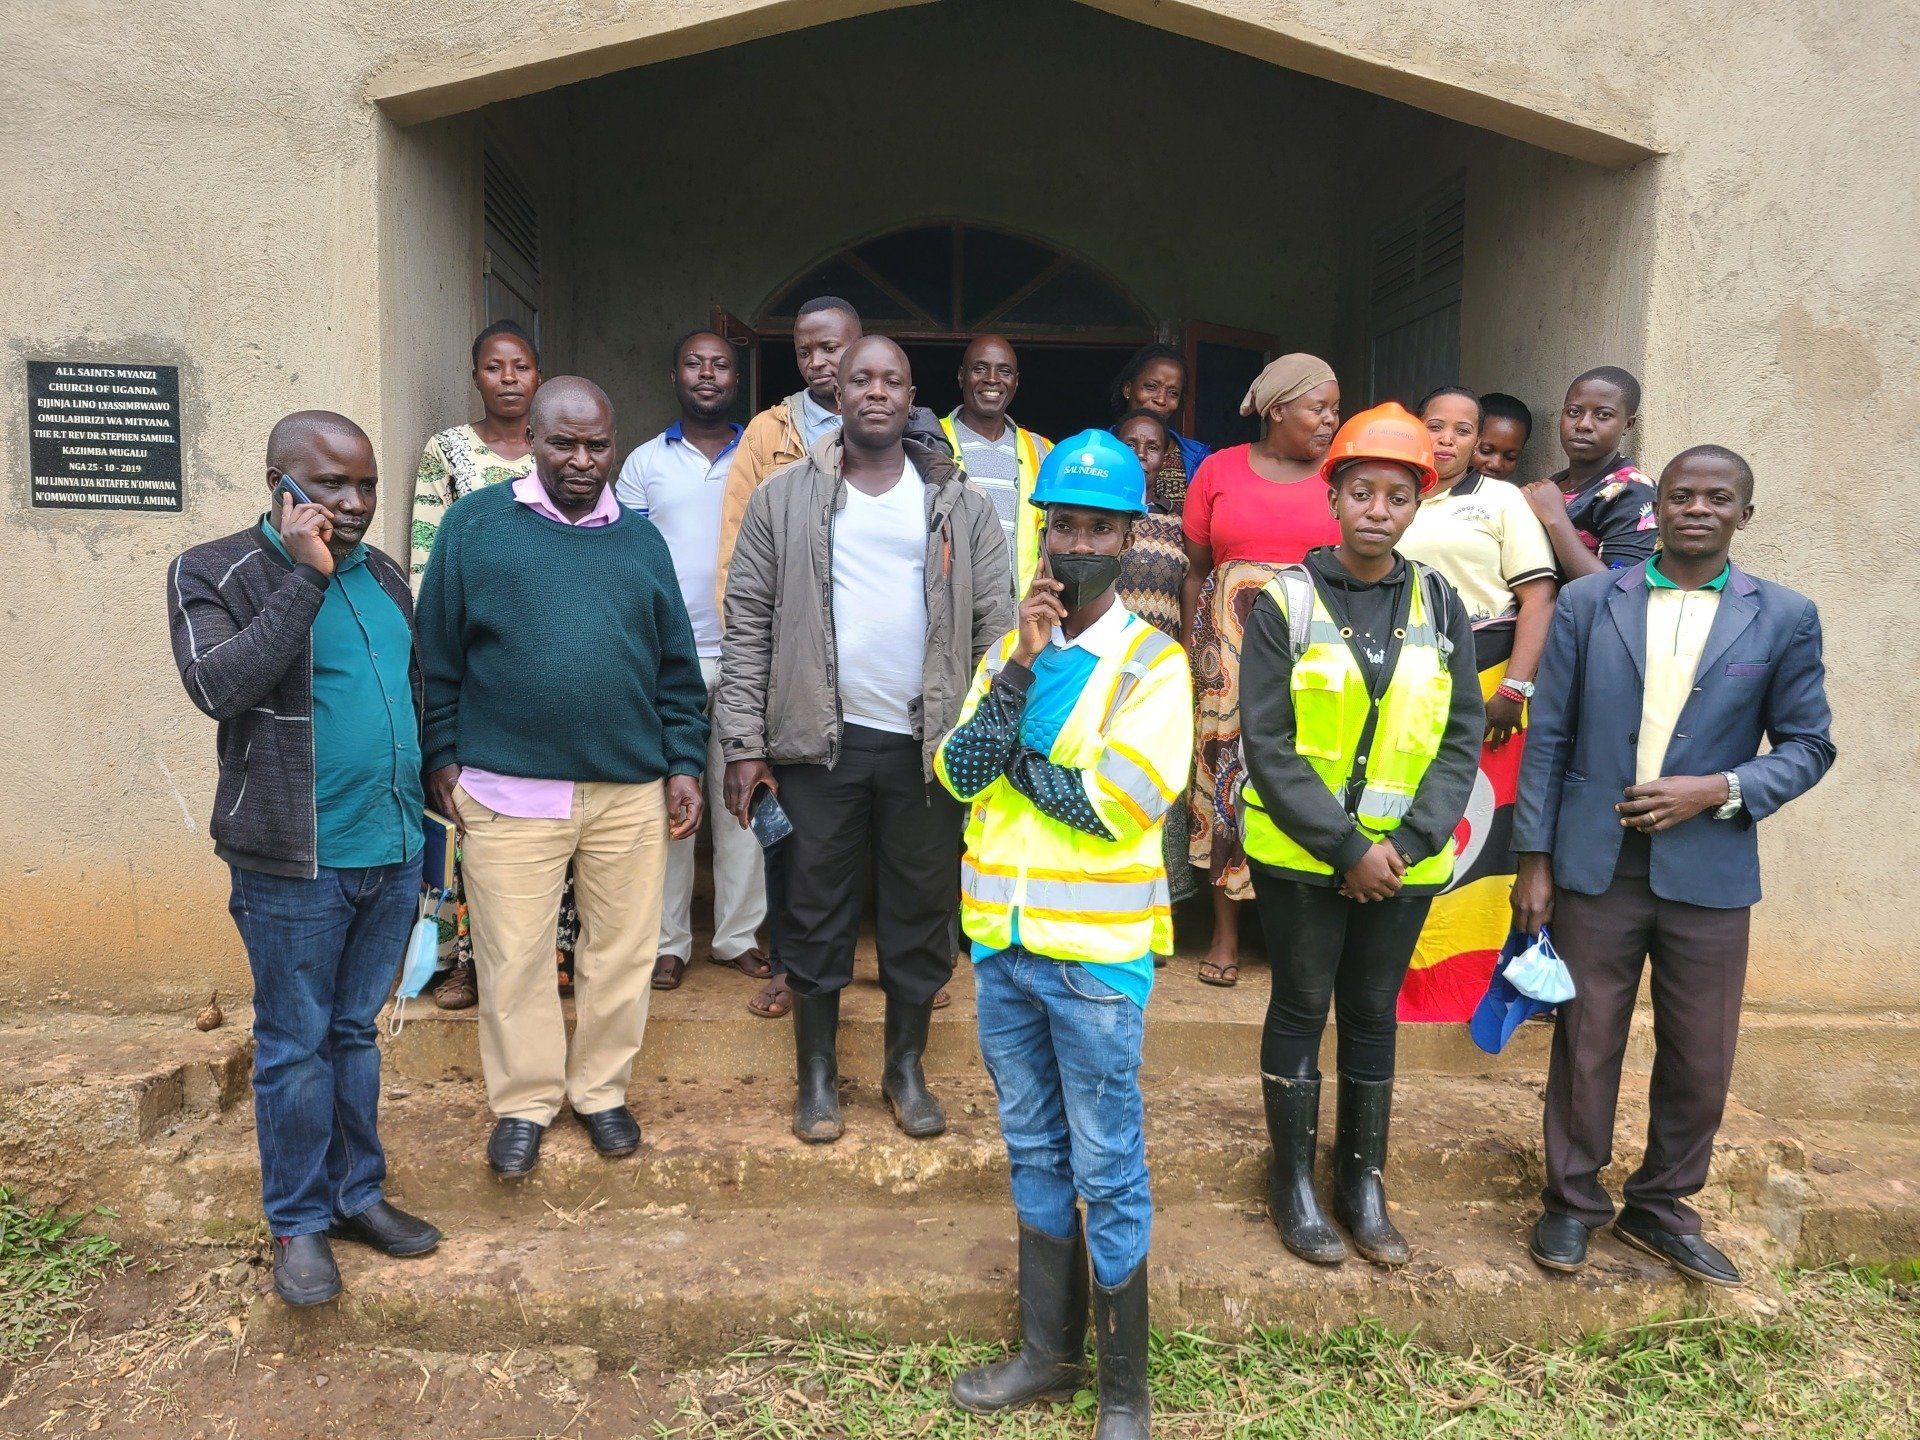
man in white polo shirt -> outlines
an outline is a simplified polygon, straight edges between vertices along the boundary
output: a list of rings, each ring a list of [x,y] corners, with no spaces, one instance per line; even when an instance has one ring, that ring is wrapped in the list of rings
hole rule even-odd
[[[732,346],[718,333],[701,329],[681,338],[673,354],[673,381],[681,415],[661,433],[632,451],[621,470],[615,490],[620,503],[647,516],[666,539],[693,628],[702,674],[710,693],[719,678],[722,632],[715,596],[721,514],[727,478],[742,427],[725,419],[738,394],[738,373]],[[714,739],[705,778],[711,795],[710,821],[714,856],[714,921],[711,952],[714,963],[730,964],[756,979],[769,975],[769,962],[757,945],[756,933],[767,913],[762,854],[753,833],[731,820],[721,802],[725,766]],[[695,836],[670,845],[654,988],[669,990],[679,986],[692,951],[690,916],[695,857]]]

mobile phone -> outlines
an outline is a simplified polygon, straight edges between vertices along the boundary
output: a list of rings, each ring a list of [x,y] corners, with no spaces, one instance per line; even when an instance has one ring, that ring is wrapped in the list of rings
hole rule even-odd
[[[283,508],[283,497],[290,497],[295,504],[314,504],[291,475],[282,473],[273,493],[274,505],[276,512]]]
[[[749,804],[750,828],[765,851],[781,843],[792,834],[793,825],[771,788],[762,787]]]

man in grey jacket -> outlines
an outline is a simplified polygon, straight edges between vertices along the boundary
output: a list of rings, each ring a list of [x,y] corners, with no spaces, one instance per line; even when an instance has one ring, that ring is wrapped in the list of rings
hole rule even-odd
[[[745,825],[762,793],[777,792],[792,824],[783,949],[793,990],[798,1083],[794,1130],[802,1140],[824,1143],[840,1136],[836,1042],[840,990],[849,983],[870,855],[876,890],[876,936],[887,1002],[884,1092],[902,1130],[916,1137],[941,1133],[945,1116],[925,1085],[921,1064],[935,995],[952,973],[962,810],[933,779],[932,755],[956,720],[978,659],[1012,624],[1010,564],[1003,532],[989,499],[968,485],[947,452],[905,436],[914,394],[907,357],[892,341],[869,335],[843,352],[837,383],[843,425],[753,494],[739,533],[726,588],[724,654],[713,714],[725,758],[727,807]]]

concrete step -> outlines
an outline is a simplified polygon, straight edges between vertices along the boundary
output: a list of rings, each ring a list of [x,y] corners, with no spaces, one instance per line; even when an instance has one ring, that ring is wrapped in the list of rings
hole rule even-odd
[[[228,1001],[229,1023],[208,1033],[195,1029],[192,1016],[134,1015],[50,1009],[0,1017],[0,1172],[60,1177],[86,1165],[91,1158],[150,1141],[182,1123],[224,1113],[249,1095],[251,1009],[243,1002]]]
[[[653,993],[639,1072],[646,1075],[785,1078],[794,1071],[791,1025],[756,1017],[746,1003],[762,986],[736,970],[694,960],[680,989]],[[1143,1061],[1147,1075],[1240,1077],[1256,1069],[1268,990],[1263,966],[1249,965],[1236,988],[1206,987],[1193,978],[1198,960],[1177,957],[1160,972],[1148,1012]],[[1551,1027],[1543,1023],[1524,1026],[1500,1056],[1487,1056],[1472,1044],[1464,1025],[1406,1025],[1398,1032],[1401,1073],[1488,1074],[1544,1073]],[[441,1012],[428,1003],[410,1003],[401,1035],[383,1041],[391,1069],[417,1081],[480,1075],[477,1011]],[[884,1003],[873,958],[863,950],[854,981],[841,1001],[842,1071],[877,1074],[882,1056]],[[950,986],[954,1003],[935,1013],[926,1062],[930,1075],[982,1074],[974,1015],[971,965],[960,965]],[[1336,1026],[1329,1026],[1323,1068],[1333,1073]]]
[[[252,1344],[274,1350],[369,1344],[452,1351],[560,1344],[589,1345],[608,1363],[680,1365],[710,1361],[756,1339],[845,1326],[874,1331],[896,1340],[1015,1334],[1015,1224],[1008,1204],[929,1207],[843,1205],[829,1209],[696,1212],[680,1206],[642,1213],[553,1214],[507,1226],[453,1233],[433,1257],[394,1262],[357,1247],[338,1246],[348,1294],[318,1311],[292,1312],[263,1293],[248,1326]],[[1414,1263],[1394,1273],[1354,1260],[1326,1270],[1287,1255],[1262,1214],[1234,1205],[1195,1202],[1158,1210],[1150,1266],[1153,1323],[1163,1331],[1196,1325],[1226,1336],[1280,1323],[1319,1333],[1371,1319],[1448,1347],[1508,1339],[1564,1339],[1686,1308],[1711,1306],[1745,1314],[1767,1306],[1764,1245],[1741,1234],[1720,1236],[1761,1283],[1751,1291],[1711,1295],[1604,1236],[1596,1238],[1591,1266],[1573,1277],[1541,1272],[1524,1255],[1525,1222],[1519,1214],[1489,1206],[1403,1208],[1395,1217],[1414,1246]]]
[[[477,1087],[459,1082],[391,1086],[381,1115],[393,1197],[449,1227],[537,1220],[550,1213],[613,1212],[686,1205],[701,1213],[788,1206],[807,1211],[847,1204],[943,1205],[998,1201],[1007,1194],[1007,1167],[992,1089],[983,1077],[946,1077],[937,1086],[952,1123],[946,1136],[910,1141],[894,1125],[875,1086],[864,1078],[844,1084],[847,1134],[833,1146],[805,1146],[789,1133],[791,1091],[786,1082],[640,1081],[629,1094],[647,1139],[632,1159],[610,1162],[593,1152],[582,1128],[564,1115],[545,1139],[540,1168],[523,1183],[500,1185],[485,1168],[482,1149],[492,1121]],[[1483,1200],[1529,1204],[1543,1181],[1537,1085],[1511,1078],[1413,1076],[1399,1084],[1388,1177],[1394,1193],[1430,1203]],[[1148,1082],[1148,1146],[1156,1196],[1164,1203],[1223,1202],[1258,1210],[1265,1205],[1268,1147],[1257,1077]],[[184,1223],[222,1238],[245,1230],[258,1214],[258,1169],[250,1116],[236,1115],[217,1123],[186,1128],[98,1183],[127,1226],[173,1234]],[[1777,1174],[1798,1174],[1805,1161],[1793,1135],[1735,1106],[1716,1154],[1713,1185],[1732,1199],[1760,1201]],[[1330,1174],[1335,1099],[1323,1096],[1323,1174]],[[1638,1135],[1642,1118],[1629,1107],[1622,1138]],[[1609,1176],[1616,1186],[1630,1168],[1624,1158]]]

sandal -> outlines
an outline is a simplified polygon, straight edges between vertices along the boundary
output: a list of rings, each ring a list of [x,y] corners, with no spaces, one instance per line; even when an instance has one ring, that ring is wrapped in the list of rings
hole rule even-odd
[[[1221,965],[1206,959],[1200,968],[1197,978],[1204,984],[1224,988],[1237,987],[1239,965],[1237,961]]]
[[[444,977],[433,992],[433,1002],[437,1008],[450,1011],[471,1008],[477,1005],[477,987],[472,961],[460,960]]]
[[[764,953],[756,947],[745,950],[735,957],[725,958],[710,953],[708,960],[715,965],[735,968],[748,977],[764,979],[772,975],[772,967]]]
[[[658,958],[650,986],[655,990],[668,991],[676,989],[681,985],[688,961],[684,957],[669,955]]]
[[[787,982],[784,974],[775,974],[769,978],[764,986],[747,1003],[749,1010],[754,1014],[763,1018],[780,1019],[788,1015],[793,1008],[793,993]]]
[[[949,987],[943,986],[936,994],[931,1003],[931,1009],[938,1010],[948,1007],[952,1003],[952,999]]]

